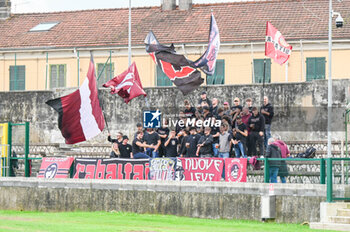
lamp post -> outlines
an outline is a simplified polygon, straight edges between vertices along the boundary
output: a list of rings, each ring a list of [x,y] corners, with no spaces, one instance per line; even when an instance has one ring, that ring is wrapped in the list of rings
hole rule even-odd
[[[328,39],[328,51],[329,55],[328,64],[328,102],[327,109],[328,113],[327,126],[327,157],[331,159],[332,154],[331,153],[331,118],[332,114],[331,110],[332,104],[332,80],[331,76],[332,72],[332,19],[333,13],[332,4],[332,0],[329,0],[329,18]]]

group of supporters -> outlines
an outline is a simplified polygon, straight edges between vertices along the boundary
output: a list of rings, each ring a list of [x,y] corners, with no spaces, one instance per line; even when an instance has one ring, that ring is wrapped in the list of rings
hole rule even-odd
[[[120,157],[127,158],[170,157],[217,157],[226,158],[231,156],[240,157],[254,156],[255,155],[263,156],[267,145],[267,141],[271,136],[271,124],[274,114],[273,106],[269,102],[268,97],[264,96],[264,105],[259,109],[253,106],[252,98],[245,99],[246,106],[242,106],[239,98],[234,99],[234,104],[231,108],[228,102],[224,102],[221,108],[218,98],[214,98],[210,101],[207,97],[206,92],[202,92],[201,96],[196,107],[192,106],[190,102],[186,100],[184,101],[185,109],[179,112],[179,118],[174,130],[170,130],[168,120],[164,119],[162,127],[155,129],[149,128],[144,131],[141,123],[137,123],[137,131],[132,141],[132,145],[128,144],[128,138],[121,133],[117,133],[117,139],[113,139],[109,136],[107,140],[115,144],[111,157],[119,153]]]
[[[176,121],[176,125],[174,129],[169,128],[169,120],[164,119],[163,124],[160,128],[155,129],[151,128],[144,129],[141,123],[137,123],[137,131],[130,146],[128,137],[119,132],[116,139],[112,139],[109,134],[108,141],[112,142],[112,148],[111,157],[130,158],[183,157],[217,157],[221,158],[254,156],[276,158],[285,158],[290,155],[286,144],[282,140],[275,141],[271,136],[271,124],[274,114],[274,109],[265,95],[263,105],[259,108],[253,106],[252,98],[245,99],[245,104],[243,107],[239,98],[234,98],[234,104],[231,108],[229,103],[224,101],[221,106],[218,99],[214,98],[210,101],[207,97],[206,92],[202,92],[201,96],[195,108],[187,99],[184,103],[185,109],[179,112],[179,117]],[[271,182],[277,182],[278,169],[280,173],[287,172],[285,162],[275,161],[271,161],[270,170]],[[285,183],[285,177],[287,174],[281,177],[281,181]]]

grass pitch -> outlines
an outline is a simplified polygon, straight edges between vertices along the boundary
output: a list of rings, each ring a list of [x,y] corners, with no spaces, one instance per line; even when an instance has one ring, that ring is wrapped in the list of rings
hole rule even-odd
[[[216,231],[263,232],[289,232],[318,231],[316,230],[310,230],[308,226],[293,224],[261,223],[263,222],[242,220],[204,219],[181,217],[166,215],[157,215],[111,212],[67,212],[53,213],[37,212],[15,211],[0,211],[0,231],[48,231],[52,232],[57,231],[85,231],[101,231],[105,232],[110,231],[202,231],[207,231],[212,232]]]

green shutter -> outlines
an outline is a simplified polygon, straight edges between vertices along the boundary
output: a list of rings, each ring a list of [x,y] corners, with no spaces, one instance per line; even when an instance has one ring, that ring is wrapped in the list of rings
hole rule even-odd
[[[64,64],[56,65],[56,64],[54,65],[50,65],[50,86],[51,90],[53,88],[66,87],[66,65]]]
[[[10,66],[10,90],[25,90],[25,66],[23,65],[21,66]]]
[[[112,68],[110,64],[111,63],[107,63],[104,69],[104,71],[103,68],[105,64],[104,63],[101,63],[97,64],[97,76],[96,78],[98,79],[97,86],[99,89],[104,84],[110,80],[114,78],[114,63],[112,63]],[[101,74],[102,69],[103,71]]]
[[[213,75],[208,75],[206,76],[207,80],[207,85],[219,85],[224,84],[225,72],[225,60],[223,59],[219,59],[221,60],[216,60],[216,62],[215,71]]]
[[[156,85],[159,86],[172,86],[172,82],[165,74],[157,64],[156,69]]]
[[[316,58],[316,79],[325,79],[325,57],[319,57],[321,58]]]
[[[306,81],[309,81],[319,79],[325,79],[325,57],[310,57],[306,59],[306,67],[307,71],[306,76]]]
[[[255,83],[263,83],[264,77],[264,59],[255,59],[253,60],[254,64],[254,71]],[[271,61],[270,59],[266,59],[265,74],[265,83],[271,83]]]

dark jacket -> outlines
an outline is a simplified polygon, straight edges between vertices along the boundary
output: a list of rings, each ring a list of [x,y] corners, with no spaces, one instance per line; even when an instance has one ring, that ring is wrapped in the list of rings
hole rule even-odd
[[[281,151],[279,147],[275,145],[271,144],[267,146],[266,154],[266,158],[281,158]],[[280,167],[281,163],[281,161],[277,160],[272,160],[274,161],[269,161],[270,168],[271,167]]]
[[[271,124],[273,116],[274,116],[274,110],[273,106],[269,103],[266,105],[261,107],[261,109],[265,109],[263,110],[267,112],[270,114],[269,116],[264,114],[261,114],[264,116],[265,120],[265,124]]]
[[[212,143],[213,145],[213,137],[211,134],[207,136],[205,135],[204,135],[199,139],[198,144],[203,144],[204,142],[204,146],[201,147],[199,153],[202,155],[213,154]]]
[[[248,125],[250,128],[252,132],[260,132],[260,131],[264,132],[265,128],[265,120],[263,116],[259,113],[255,117],[254,114],[250,117],[248,121]],[[249,126],[252,124],[254,125],[253,128]]]

